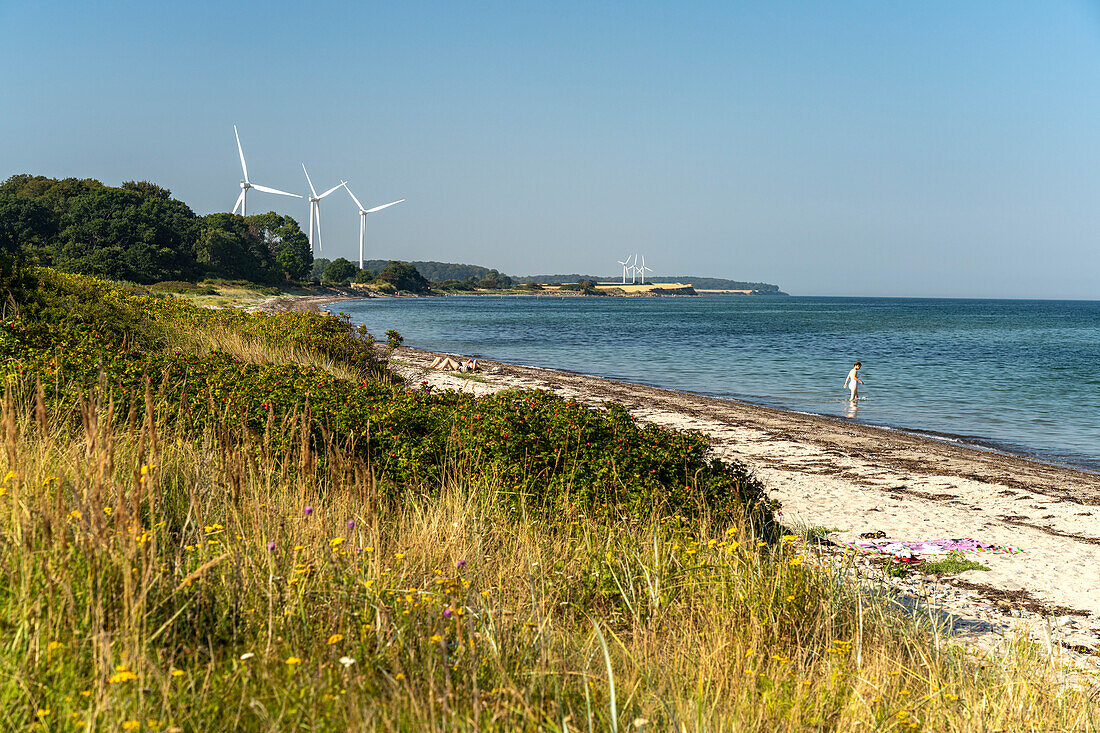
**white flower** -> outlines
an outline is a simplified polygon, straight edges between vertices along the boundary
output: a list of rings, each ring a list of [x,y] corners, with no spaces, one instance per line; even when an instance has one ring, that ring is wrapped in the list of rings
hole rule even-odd
[[[240,660],[245,661],[255,656],[255,654],[251,652],[247,652],[249,653],[245,653],[240,656]]]
[[[349,667],[356,662],[356,660],[347,656],[343,656],[338,660],[345,668]]]

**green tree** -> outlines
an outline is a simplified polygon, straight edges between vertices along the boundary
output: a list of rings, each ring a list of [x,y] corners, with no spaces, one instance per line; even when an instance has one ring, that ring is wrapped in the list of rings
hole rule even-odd
[[[321,281],[325,267],[329,264],[331,260],[324,258],[314,258],[310,273],[310,280]]]
[[[261,238],[270,252],[277,270],[272,279],[299,280],[309,276],[313,265],[313,258],[306,235],[301,230],[296,220],[289,216],[281,215],[274,212],[250,216],[246,220]]]
[[[349,281],[358,271],[358,267],[354,264],[346,259],[341,257],[331,261],[325,266],[322,277],[322,281],[333,283],[341,283]]]
[[[402,262],[392,261],[379,272],[377,280],[391,284],[397,289],[417,293],[427,292],[430,288],[430,284],[412,264]]]
[[[203,217],[203,228],[197,248],[197,258],[209,275],[230,279],[243,279],[255,282],[268,282],[281,278],[274,256],[258,228],[251,226],[245,218],[234,214],[218,213]]]
[[[144,190],[102,187],[92,188],[69,201],[68,211],[63,215],[59,250],[54,264],[61,269],[119,279],[148,283],[164,280],[187,280],[199,273],[194,248],[198,230],[198,219],[184,203],[157,195],[148,198]]]

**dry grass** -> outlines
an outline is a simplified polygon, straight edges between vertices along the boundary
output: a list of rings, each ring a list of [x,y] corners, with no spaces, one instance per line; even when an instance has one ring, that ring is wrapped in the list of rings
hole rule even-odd
[[[1085,694],[1062,685],[1044,658],[1023,644],[998,659],[975,660],[877,593],[815,564],[791,536],[777,547],[758,547],[748,530],[666,518],[639,522],[613,516],[527,517],[508,508],[506,489],[473,466],[454,467],[447,485],[409,490],[399,501],[382,501],[370,466],[329,456],[322,471],[313,452],[265,455],[262,439],[227,425],[200,436],[179,435],[152,421],[113,424],[110,406],[86,404],[77,414],[50,414],[44,404],[16,404],[9,396],[2,413],[4,494],[0,499],[0,624],[4,628],[0,689],[9,728],[236,730],[346,729],[757,730],[1094,730],[1098,711]]]
[[[231,330],[215,330],[195,329],[179,335],[185,342],[186,350],[201,354],[215,350],[224,352],[247,363],[282,365],[297,365],[322,371],[336,378],[353,382],[379,381],[379,375],[371,374],[368,369],[357,369],[351,363],[334,359],[324,354],[299,346],[286,346],[275,344]]]

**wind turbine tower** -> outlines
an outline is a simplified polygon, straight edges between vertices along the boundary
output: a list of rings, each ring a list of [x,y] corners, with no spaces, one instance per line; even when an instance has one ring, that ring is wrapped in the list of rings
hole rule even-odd
[[[242,216],[247,216],[246,207],[246,196],[248,189],[253,188],[262,192],[292,197],[301,198],[299,195],[256,184],[250,182],[244,155],[236,125],[234,125],[234,130],[242,168],[243,177],[240,182],[241,192],[232,211],[235,215],[239,207]]]
[[[641,259],[641,266],[637,269],[641,276],[641,284],[645,285],[645,271],[653,272],[652,268],[648,268],[645,264],[644,254]]]
[[[321,251],[321,234],[319,204],[320,200],[331,194],[340,187],[345,185],[346,181],[343,181],[330,189],[319,195],[318,195],[314,187],[303,162],[302,166],[308,182],[310,190],[309,202],[310,206],[309,217],[309,239],[311,254]],[[314,238],[314,231],[316,228],[316,240]],[[316,248],[314,246],[314,241],[316,241]]]
[[[362,271],[364,264],[364,250],[365,224],[367,215],[376,212],[405,201],[405,199],[395,201],[368,209],[365,209],[359,201],[350,190],[345,181],[343,186],[355,203],[359,210],[360,216],[359,257],[359,267]]]
[[[626,285],[627,271],[630,266],[631,257],[629,255],[626,261],[617,261],[618,264],[622,265],[623,269],[622,278],[622,283]]]

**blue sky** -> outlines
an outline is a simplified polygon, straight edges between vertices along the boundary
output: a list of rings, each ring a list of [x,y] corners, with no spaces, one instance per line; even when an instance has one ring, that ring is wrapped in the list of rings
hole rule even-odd
[[[0,3],[0,179],[16,173],[156,181],[203,214],[232,208],[240,174],[231,125],[239,125],[253,181],[302,193],[304,161],[319,189],[347,178],[364,205],[409,199],[369,219],[367,256],[479,263],[515,274],[562,272],[615,273],[617,259],[638,250],[661,275],[693,274],[770,281],[796,294],[1079,298],[1100,299],[1100,10],[1094,2],[1052,2],[470,3]],[[326,257],[356,255],[359,217],[343,192],[322,201]],[[249,211],[273,209],[306,221],[306,202],[252,193]]]

